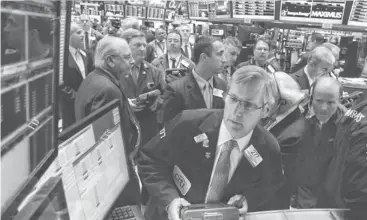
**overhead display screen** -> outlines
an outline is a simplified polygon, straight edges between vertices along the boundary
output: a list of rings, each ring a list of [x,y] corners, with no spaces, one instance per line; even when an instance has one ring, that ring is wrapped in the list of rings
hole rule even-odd
[[[316,23],[321,23],[342,24],[343,16],[345,8],[345,4],[346,0],[282,0],[281,5],[280,20],[293,21],[307,22]]]
[[[230,18],[230,1],[228,0],[216,0],[211,6],[211,11],[213,12],[212,14],[213,18]]]
[[[236,18],[261,19],[272,20],[274,20],[275,12],[275,0],[249,0],[247,1],[233,1],[233,17]]]
[[[198,1],[190,0],[188,1],[189,15],[190,19],[207,20],[208,20],[210,9],[210,4],[214,3],[215,2],[214,0],[208,1]]]
[[[348,25],[365,26],[367,26],[367,1],[365,0],[354,0],[354,2],[351,11],[348,23]]]

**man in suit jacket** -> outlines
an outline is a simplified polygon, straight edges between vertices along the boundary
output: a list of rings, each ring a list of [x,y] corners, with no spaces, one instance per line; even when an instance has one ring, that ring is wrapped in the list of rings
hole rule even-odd
[[[195,64],[188,58],[184,56],[180,49],[182,44],[182,39],[181,34],[177,31],[172,31],[167,34],[167,40],[166,38],[167,46],[167,53],[155,59],[151,64],[165,72],[166,70],[165,78],[168,84],[169,83],[181,77],[179,75],[175,76],[177,71],[171,74],[166,71],[169,69],[184,69],[186,74],[190,72],[194,68]]]
[[[165,42],[166,35],[165,30],[161,28],[157,28],[155,32],[155,37],[157,38],[149,43],[154,49],[155,53],[155,57],[159,57],[166,53],[167,50],[166,45],[166,40]]]
[[[333,69],[335,61],[335,58],[330,50],[324,47],[317,47],[310,53],[307,65],[303,68],[296,72],[290,75],[300,84],[302,90],[309,90],[311,86],[318,77],[325,74],[330,72]]]
[[[133,57],[135,61],[131,69],[131,74],[126,75],[120,79],[122,87],[126,95],[130,99],[137,99],[141,94],[158,89],[162,94],[165,87],[165,84],[163,71],[156,68],[144,60],[146,53],[145,45],[147,45],[144,33],[138,30],[130,28],[122,32],[121,37],[125,39],[129,44]],[[140,124],[142,131],[142,144],[144,144],[160,131],[157,121],[156,112],[161,104],[161,100],[158,95],[149,98],[142,103],[140,103],[140,108],[136,108],[135,114]]]
[[[277,208],[273,200],[275,195],[284,182],[279,145],[274,137],[258,124],[261,118],[265,117],[274,103],[277,91],[272,78],[261,68],[253,66],[247,66],[235,72],[228,91],[225,95],[225,110],[211,110],[207,109],[183,111],[162,129],[160,133],[144,146],[139,152],[137,158],[138,170],[143,184],[148,190],[150,197],[145,215],[147,220],[154,219],[179,219],[179,211],[182,206],[204,203],[226,203],[231,204],[245,197],[239,210],[242,214],[249,212],[273,209]]]
[[[124,136],[126,155],[134,156],[135,152],[141,144],[141,137],[139,124],[131,108],[137,107],[129,102],[120,86],[119,78],[130,73],[131,65],[133,61],[128,43],[124,39],[108,36],[106,36],[98,42],[96,49],[95,68],[85,79],[80,86],[75,99],[75,111],[77,122],[91,113],[115,99],[120,100],[121,108],[122,131]],[[119,198],[118,203],[120,205],[137,204],[140,200],[139,186],[137,178],[132,178]],[[133,174],[132,164],[129,163],[129,169]]]
[[[93,29],[92,27],[92,23],[90,19],[89,15],[83,14],[80,17],[81,25],[84,31],[84,49],[90,52],[90,53],[94,53],[96,45],[99,40],[103,38],[103,36],[100,32]]]
[[[236,37],[228,36],[223,42],[226,48],[225,51],[225,55],[227,59],[227,62],[225,70],[221,73],[220,72],[219,77],[227,82],[228,82],[233,73],[234,73],[235,69],[234,65],[241,51],[242,47],[242,45],[240,41]]]
[[[60,92],[61,93],[60,98],[61,115],[63,122],[63,129],[75,123],[75,118],[74,105],[75,95],[78,90],[80,85],[85,78],[87,74],[91,72],[93,68],[93,62],[91,56],[87,52],[82,49],[83,47],[84,32],[78,24],[72,23],[70,28],[69,51],[68,62],[68,66],[65,67],[63,77],[63,84],[61,85]]]
[[[178,27],[178,29],[182,37],[181,53],[186,57],[190,59],[191,60],[193,53],[193,51],[194,45],[189,42],[189,40],[191,32],[191,28],[189,24],[182,24],[182,25]]]
[[[208,37],[202,37],[195,46],[194,53],[196,60],[198,60],[195,67],[190,74],[182,78],[176,80],[170,83],[164,93],[164,103],[158,115],[158,122],[164,123],[170,120],[182,111],[188,109],[211,108],[223,108],[224,104],[222,92],[226,90],[226,83],[216,75],[222,71],[226,62],[226,59],[224,55],[224,45],[219,41],[214,40]]]

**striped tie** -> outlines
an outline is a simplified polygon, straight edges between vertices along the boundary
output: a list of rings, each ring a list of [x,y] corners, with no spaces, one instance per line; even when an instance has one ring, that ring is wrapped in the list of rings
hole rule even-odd
[[[214,173],[208,191],[206,198],[206,202],[209,203],[215,203],[220,202],[221,199],[225,188],[228,183],[230,167],[230,156],[233,149],[238,146],[238,142],[234,140],[230,140],[222,145],[221,150],[222,148],[221,153],[218,159],[216,167],[214,167]]]

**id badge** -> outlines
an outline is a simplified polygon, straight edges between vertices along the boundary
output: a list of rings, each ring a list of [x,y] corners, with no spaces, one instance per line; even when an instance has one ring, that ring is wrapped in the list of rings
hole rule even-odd
[[[182,195],[186,195],[188,191],[189,191],[191,187],[191,183],[188,179],[180,169],[179,167],[175,165],[173,171],[173,179],[175,183],[175,184],[180,191]]]
[[[252,166],[253,167],[257,167],[263,160],[263,159],[256,149],[255,149],[253,145],[251,145],[244,151],[244,155],[249,162]]]
[[[213,88],[213,95],[218,97],[223,98],[223,91],[219,89],[215,88]]]

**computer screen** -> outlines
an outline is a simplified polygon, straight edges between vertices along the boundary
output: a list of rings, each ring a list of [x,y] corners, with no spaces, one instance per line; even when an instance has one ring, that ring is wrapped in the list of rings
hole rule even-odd
[[[114,203],[130,179],[128,165],[128,158],[125,152],[125,143],[123,138],[120,117],[119,101],[115,100],[66,130],[61,134],[60,138],[63,142],[59,146],[59,153],[58,160],[62,169],[62,178],[69,215],[71,220],[102,220],[108,215]]]
[[[67,25],[65,13],[69,4],[66,0],[58,1],[29,0],[31,1],[1,1],[1,52],[1,178],[1,199],[2,217],[9,220],[16,212],[18,206],[30,191],[43,173],[57,155],[57,119],[58,115],[57,98],[58,75],[63,73],[58,61],[63,59],[63,53],[61,45],[65,45],[65,41],[62,28]]]

